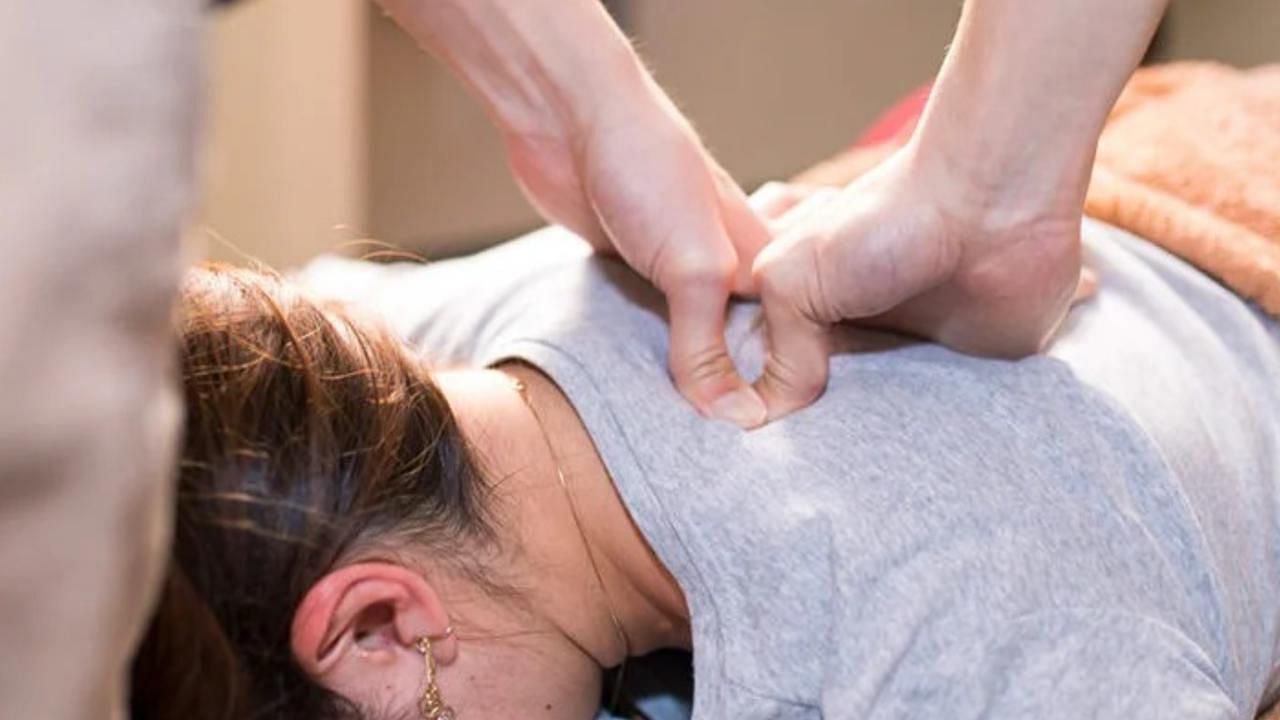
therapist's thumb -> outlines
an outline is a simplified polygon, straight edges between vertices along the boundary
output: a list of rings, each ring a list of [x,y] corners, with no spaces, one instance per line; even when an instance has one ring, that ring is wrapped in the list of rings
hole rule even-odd
[[[766,351],[763,373],[754,386],[766,406],[770,422],[808,406],[820,396],[826,387],[831,346],[829,323],[818,315],[821,289],[813,286],[815,282],[811,243],[784,238],[765,248],[755,262],[753,270],[760,293],[765,325]]]
[[[725,263],[697,263],[684,268],[663,284],[667,296],[670,324],[670,367],[677,389],[702,415],[733,423],[743,428],[757,427],[766,420],[766,408],[759,396],[739,375],[729,354],[724,336],[726,311],[736,264],[730,261]]]

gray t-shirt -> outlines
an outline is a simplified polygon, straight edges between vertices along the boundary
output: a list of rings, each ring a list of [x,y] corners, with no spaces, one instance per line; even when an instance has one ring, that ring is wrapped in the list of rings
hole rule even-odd
[[[312,265],[303,275],[314,287],[371,305],[435,363],[482,365],[519,357],[546,371],[575,405],[636,522],[683,589],[693,617],[696,719],[858,718],[1249,718],[1280,681],[1280,331],[1256,311],[1201,274],[1137,238],[1091,221],[1085,226],[1088,263],[1100,273],[1100,296],[1075,310],[1048,356],[1012,362],[968,358],[933,345],[885,343],[871,332],[841,331],[849,351],[833,358],[829,390],[812,408],[751,433],[700,418],[673,389],[666,370],[667,332],[661,297],[617,261],[595,258],[567,232],[551,228],[469,258],[416,267],[384,267],[329,260]],[[729,344],[746,375],[759,372],[762,350],[757,306],[745,302],[730,309]]]

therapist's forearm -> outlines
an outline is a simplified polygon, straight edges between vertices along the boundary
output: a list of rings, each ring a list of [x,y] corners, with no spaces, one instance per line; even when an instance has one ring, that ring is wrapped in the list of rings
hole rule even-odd
[[[377,0],[413,38],[454,69],[474,91],[499,126],[509,134],[585,133],[601,112],[648,94],[651,81],[625,37],[597,0]]]
[[[967,192],[973,205],[1078,213],[1087,186],[1099,135],[1112,105],[1140,61],[1169,0],[967,0],[957,34],[916,139],[920,154]]]

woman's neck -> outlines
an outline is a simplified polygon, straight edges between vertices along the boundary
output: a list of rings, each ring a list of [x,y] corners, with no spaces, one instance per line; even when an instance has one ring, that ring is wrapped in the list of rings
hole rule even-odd
[[[638,656],[663,647],[690,647],[688,612],[681,590],[635,526],[574,408],[549,379],[527,364],[511,363],[498,370],[469,370],[436,374],[436,379],[450,403],[462,429],[494,491],[492,502],[497,514],[498,532],[509,567],[504,568],[517,586],[528,589],[528,607],[603,667],[613,667],[624,660],[624,648]],[[611,614],[617,617],[626,636],[626,644],[620,641]],[[515,379],[526,385],[524,396],[516,387]],[[564,474],[563,487],[556,468]]]

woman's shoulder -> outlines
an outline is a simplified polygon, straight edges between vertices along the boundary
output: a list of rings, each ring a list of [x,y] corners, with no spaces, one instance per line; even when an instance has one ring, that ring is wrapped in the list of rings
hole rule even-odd
[[[384,263],[325,254],[291,274],[291,279],[317,298],[338,302],[365,313],[390,326],[400,337],[438,364],[469,364],[512,323],[519,323],[531,309],[543,317],[556,314],[555,303],[539,302],[536,297],[553,298],[556,291],[546,289],[564,285],[564,278],[579,275],[593,265],[591,247],[562,228],[548,227],[466,256]]]

